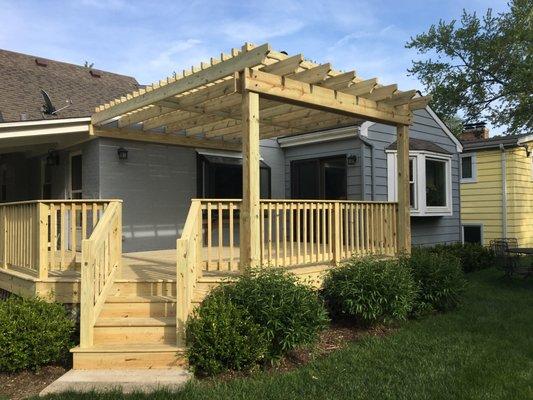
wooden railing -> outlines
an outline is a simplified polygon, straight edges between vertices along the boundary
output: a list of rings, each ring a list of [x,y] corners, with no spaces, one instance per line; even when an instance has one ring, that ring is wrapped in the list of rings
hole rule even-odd
[[[115,276],[121,264],[122,252],[122,203],[118,201],[112,201],[108,205],[89,238],[82,240],[81,267],[80,324],[80,347],[90,347],[93,343],[94,324],[105,302],[107,296],[114,282]]]
[[[90,235],[110,201],[106,200],[40,200],[0,204],[0,257],[1,265],[5,268],[22,268],[42,279],[46,279],[49,270],[62,270],[77,267],[81,250],[81,241]]]
[[[333,201],[298,200],[260,200],[260,240],[261,244],[260,259],[261,265],[274,267],[322,263],[336,263],[355,255],[395,255],[397,251],[397,203],[384,202]],[[200,202],[201,215],[203,258],[201,262],[205,270],[233,271],[239,269],[239,221],[241,200],[194,200]]]
[[[201,202],[197,200],[193,200],[181,235],[176,244],[177,252],[177,277],[176,282],[177,286],[176,315],[176,331],[177,345],[181,347],[185,347],[185,327],[188,316],[191,310],[193,293],[198,279],[202,273],[201,267],[202,251],[201,235],[202,229],[201,223],[202,219],[202,206]]]

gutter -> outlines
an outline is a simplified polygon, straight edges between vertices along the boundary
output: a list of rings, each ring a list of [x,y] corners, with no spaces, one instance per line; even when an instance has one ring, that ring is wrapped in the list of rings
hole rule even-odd
[[[507,238],[507,192],[506,169],[506,157],[505,146],[502,144],[500,144],[501,158],[502,182],[502,234],[503,238]]]

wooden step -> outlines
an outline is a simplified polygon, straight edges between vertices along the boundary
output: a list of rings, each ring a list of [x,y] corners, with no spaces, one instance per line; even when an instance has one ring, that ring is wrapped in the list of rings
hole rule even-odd
[[[117,296],[108,298],[101,311],[100,318],[146,318],[171,317],[175,317],[176,313],[176,302],[175,298],[160,296]]]
[[[175,367],[186,367],[187,363],[184,349],[170,344],[162,344],[158,345],[150,344],[141,344],[139,345],[115,345],[111,346],[107,345],[97,346],[82,349],[78,347],[71,350],[73,354],[73,369],[165,369]]]
[[[176,340],[176,317],[162,317],[158,318],[98,318],[95,324],[94,331],[94,345],[122,344],[125,345],[138,344],[159,344],[163,343],[170,344],[174,344]]]
[[[131,296],[144,296],[148,295],[155,296],[165,296],[176,297],[176,282],[174,281],[163,280],[155,281],[151,280],[143,281],[121,280],[116,280],[113,285],[108,298],[112,297]]]

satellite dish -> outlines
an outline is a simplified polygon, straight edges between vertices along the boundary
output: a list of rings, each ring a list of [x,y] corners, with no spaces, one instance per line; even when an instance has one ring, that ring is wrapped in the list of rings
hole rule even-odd
[[[43,97],[44,101],[44,105],[42,107],[42,112],[45,114],[49,115],[53,115],[56,111],[56,109],[52,103],[51,99],[47,92],[42,89],[41,88],[41,93]]]

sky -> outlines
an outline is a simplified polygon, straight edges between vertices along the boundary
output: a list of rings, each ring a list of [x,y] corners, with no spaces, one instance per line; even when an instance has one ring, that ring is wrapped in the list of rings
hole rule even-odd
[[[201,1],[193,0],[155,1],[97,0],[46,1],[0,0],[0,48],[76,64],[94,63],[94,68],[134,76],[142,84],[153,82],[209,59],[249,42],[259,45],[268,42],[278,51],[284,50],[291,54],[302,53],[306,58],[320,63],[331,62],[336,69],[346,71],[355,69],[361,78],[378,77],[381,84],[398,83],[399,89],[424,89],[414,76],[409,76],[408,70],[417,53],[404,47],[409,38],[425,31],[440,19],[447,21],[460,18],[463,9],[484,13],[488,7],[499,13],[507,9],[506,0],[414,0],[288,1]]]

